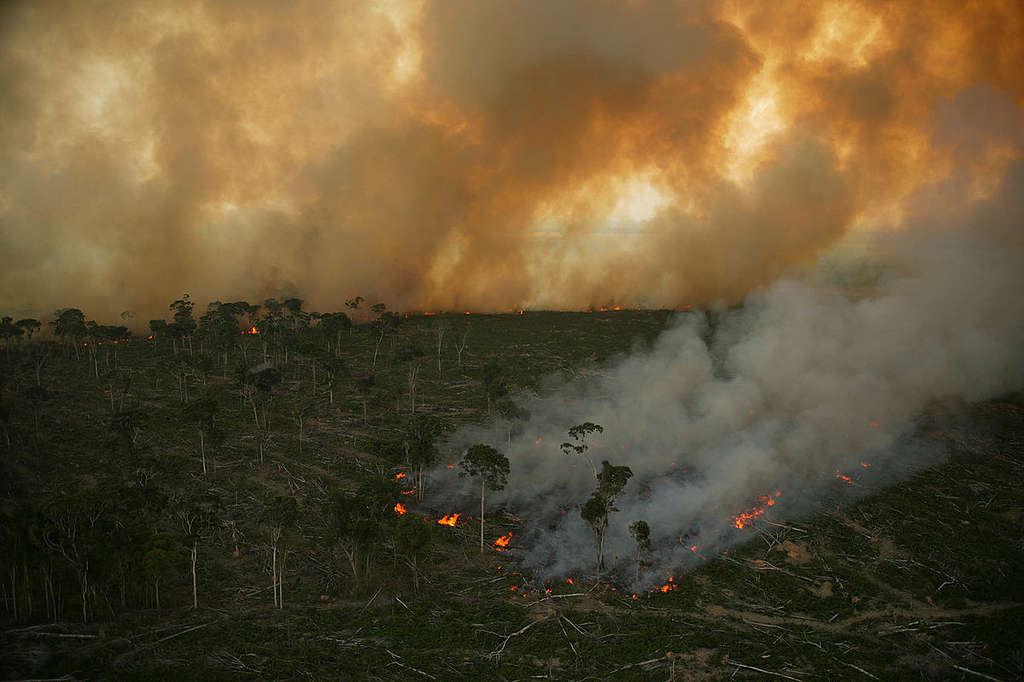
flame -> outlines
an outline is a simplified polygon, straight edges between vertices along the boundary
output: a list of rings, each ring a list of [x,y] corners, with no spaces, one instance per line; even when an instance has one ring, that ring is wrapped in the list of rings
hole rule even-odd
[[[254,335],[258,335],[259,333],[258,329],[254,326],[253,325],[250,329],[244,332],[245,334]]]
[[[496,539],[493,544],[496,549],[500,551],[506,551],[507,546],[508,546],[513,535],[510,531],[509,533]]]
[[[633,600],[637,600],[638,599],[638,595],[635,593],[634,592],[631,596]]]
[[[732,516],[732,526],[741,529],[749,525],[751,521],[760,516],[764,515],[767,508],[775,504],[775,498],[781,495],[780,491],[776,490],[774,496],[766,495],[761,496],[758,500],[761,506],[756,506],[737,515]]]
[[[461,514],[455,513],[443,517],[437,521],[438,524],[443,525],[454,527],[456,524]]]
[[[574,583],[573,579],[571,578],[567,578],[566,581],[568,584],[573,585]]]
[[[871,464],[865,461],[861,461],[859,465],[865,468],[869,468],[871,465]]]
[[[454,464],[450,464],[445,466],[448,469],[453,469],[457,466]]]
[[[406,507],[401,503],[396,503],[394,510],[398,515],[404,515],[407,511]]]
[[[542,438],[538,438],[535,442],[535,445],[540,445],[542,442]]]
[[[415,486],[408,491],[404,491],[400,494],[405,495],[410,495],[415,493],[417,489]]]
[[[395,475],[394,480],[397,481],[407,476],[405,472],[399,472],[399,473]]]
[[[698,545],[694,545],[690,547],[691,552],[697,553],[698,549]]]
[[[855,485],[855,483],[850,477],[843,475],[839,473],[836,473],[836,478],[838,478],[842,480],[851,485]]]

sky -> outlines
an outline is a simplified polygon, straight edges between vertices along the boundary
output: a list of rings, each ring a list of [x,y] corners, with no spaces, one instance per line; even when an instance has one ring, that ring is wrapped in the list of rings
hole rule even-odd
[[[0,313],[48,315],[57,308],[78,307],[102,322],[131,309],[141,320],[167,316],[167,305],[186,291],[198,302],[299,295],[313,310],[337,310],[354,295],[402,310],[580,309],[603,305],[666,307],[739,301],[784,276],[805,270],[851,234],[898,233],[1004,192],[1024,149],[1024,10],[1019,2],[777,1],[771,3],[562,0],[558,2],[402,1],[98,1],[6,2],[0,12]],[[1017,223],[1003,229],[1003,239],[1020,243]]]

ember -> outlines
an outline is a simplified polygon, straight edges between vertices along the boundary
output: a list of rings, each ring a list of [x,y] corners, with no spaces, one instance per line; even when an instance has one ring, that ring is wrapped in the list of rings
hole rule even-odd
[[[496,539],[493,544],[495,548],[500,551],[505,551],[511,539],[513,534],[511,532],[507,534]]]
[[[406,507],[400,503],[396,503],[394,510],[398,515],[404,515],[407,511]]]
[[[838,478],[842,480],[851,485],[855,485],[855,483],[850,477],[843,475],[839,473],[836,473],[836,478]]]
[[[750,524],[754,519],[763,515],[767,508],[775,504],[775,498],[781,495],[781,491],[775,490],[774,496],[764,495],[759,498],[760,506],[754,507],[737,515],[732,516],[732,526],[742,529]]]

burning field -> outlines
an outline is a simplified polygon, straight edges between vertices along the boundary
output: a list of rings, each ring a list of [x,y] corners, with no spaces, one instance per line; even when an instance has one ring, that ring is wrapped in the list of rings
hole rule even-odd
[[[1024,465],[1024,13],[1019,2],[568,0],[380,0],[265,2],[126,0],[112,3],[6,2],[0,8],[0,278],[0,676],[39,679],[190,677],[425,679],[1024,678],[1024,531],[1019,481]]]

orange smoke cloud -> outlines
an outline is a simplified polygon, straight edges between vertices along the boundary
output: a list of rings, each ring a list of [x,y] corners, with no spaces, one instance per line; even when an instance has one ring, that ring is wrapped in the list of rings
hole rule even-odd
[[[1024,94],[1024,15],[1018,3],[779,2],[766,7],[740,3],[617,2],[495,3],[459,0],[431,3],[233,3],[196,1],[179,3],[121,2],[98,6],[21,2],[0,9],[0,172],[0,309],[38,309],[75,304],[96,318],[128,308],[163,317],[168,302],[187,290],[199,301],[296,293],[318,309],[333,309],[355,294],[386,301],[391,309],[502,310],[519,307],[585,308],[611,301],[662,307],[736,298],[811,260],[849,230],[899,226],[927,188],[954,181],[967,199],[991,193],[1024,146],[1019,125]]]

